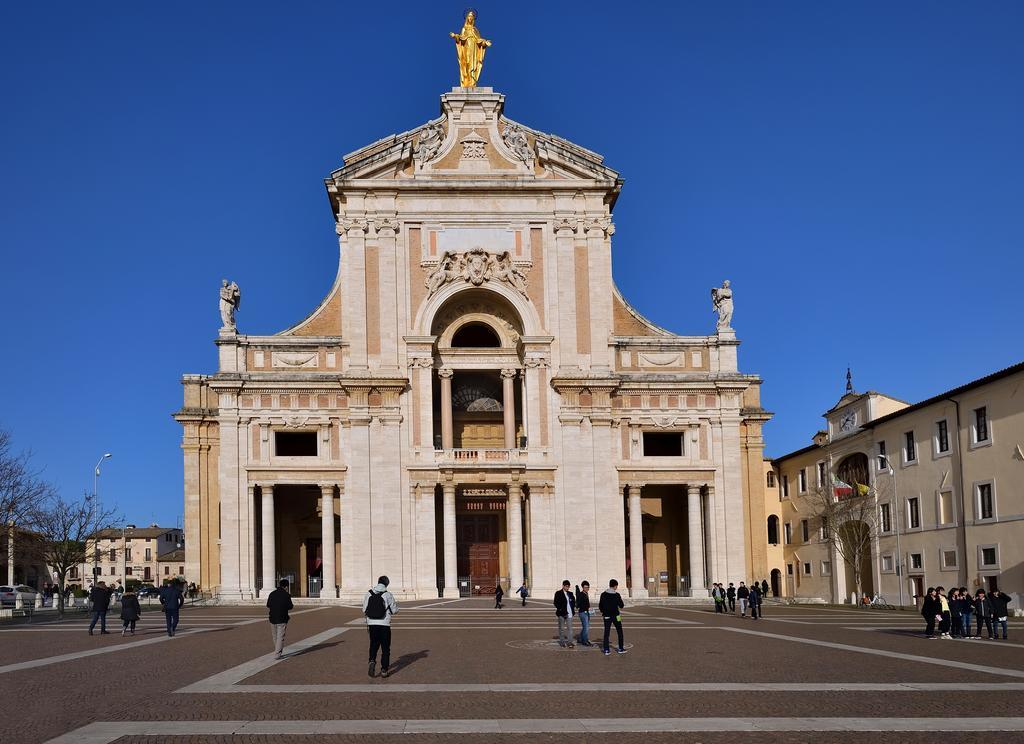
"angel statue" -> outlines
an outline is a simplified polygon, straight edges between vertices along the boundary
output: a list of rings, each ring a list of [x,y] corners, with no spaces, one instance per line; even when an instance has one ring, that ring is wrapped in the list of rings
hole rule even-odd
[[[442,256],[436,269],[427,276],[425,283],[429,293],[431,295],[456,276],[457,272],[454,263],[454,257],[450,252],[446,251]]]
[[[450,37],[455,41],[460,73],[460,86],[464,88],[475,88],[479,79],[486,50],[492,42],[481,37],[475,24],[477,12],[473,9],[468,9],[465,14],[464,25],[459,33],[450,32]]]
[[[511,124],[505,127],[503,135],[503,140],[506,146],[515,156],[524,162],[528,163],[533,160],[533,154],[531,150],[526,136],[520,128],[516,124]]]
[[[717,330],[720,332],[724,330],[731,330],[731,321],[733,313],[733,292],[730,287],[730,280],[725,280],[722,287],[714,288],[711,289],[711,296],[714,310],[718,313]]]
[[[429,123],[421,130],[415,153],[415,157],[421,166],[434,158],[441,146],[444,138],[444,131],[440,123]]]
[[[236,330],[235,314],[240,306],[240,289],[236,283],[223,278],[220,290],[220,312],[223,324],[222,330],[233,332]]]

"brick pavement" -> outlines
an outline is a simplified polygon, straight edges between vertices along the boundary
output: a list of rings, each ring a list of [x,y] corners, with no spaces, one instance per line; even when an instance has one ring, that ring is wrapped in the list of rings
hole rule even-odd
[[[630,654],[608,658],[590,649],[563,650],[549,644],[555,633],[552,610],[539,601],[495,612],[484,599],[449,604],[421,603],[404,607],[395,621],[393,657],[397,672],[388,681],[366,677],[366,636],[354,608],[315,609],[293,617],[287,642],[297,653],[276,664],[266,656],[271,638],[260,608],[193,609],[182,618],[198,632],[141,647],[117,636],[86,636],[82,622],[19,632],[0,626],[0,664],[126,645],[118,651],[0,674],[0,693],[8,710],[25,711],[31,724],[4,741],[37,742],[72,732],[64,741],[108,741],[124,732],[127,742],[265,741],[269,735],[244,721],[286,721],[292,727],[284,741],[492,741],[496,738],[564,742],[566,734],[547,730],[567,725],[573,730],[615,728],[616,733],[587,733],[587,740],[624,742],[693,741],[843,741],[867,735],[841,733],[852,726],[874,727],[870,740],[919,741],[939,730],[945,741],[978,739],[960,726],[996,730],[1000,742],[1023,737],[1020,700],[1024,699],[1024,646],[1018,643],[1019,621],[1011,629],[1011,641],[927,641],[905,632],[922,626],[911,613],[771,607],[765,621],[724,617],[691,608],[641,607],[623,614]],[[501,720],[514,732],[518,721],[533,733],[432,733],[446,720],[468,732]],[[176,737],[175,722],[190,722],[194,736]],[[894,732],[905,718],[922,731]],[[85,739],[80,727],[94,723],[97,738]],[[366,721],[364,733],[350,734],[354,721]],[[226,677],[232,678],[215,692],[209,681]],[[300,649],[307,638],[324,640]],[[763,724],[786,730],[757,731]],[[215,733],[218,725],[239,734]],[[422,733],[386,734],[397,729]]]

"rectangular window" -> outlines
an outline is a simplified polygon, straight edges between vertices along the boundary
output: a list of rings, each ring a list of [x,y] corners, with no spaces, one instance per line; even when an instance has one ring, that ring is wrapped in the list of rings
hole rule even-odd
[[[784,526],[784,540],[787,545],[792,543],[792,527],[791,523],[786,522]]]
[[[145,561],[151,561],[152,557],[152,552],[151,548],[146,548],[145,551]]]
[[[820,524],[819,535],[820,540],[825,541],[829,539],[830,537],[828,518],[823,516],[820,520]]]
[[[977,443],[987,442],[989,439],[989,430],[987,418],[987,407],[981,407],[974,410],[974,441]]]
[[[955,569],[958,567],[957,552],[955,549],[941,549],[941,561],[943,569]]]
[[[774,488],[776,484],[775,481],[775,475],[773,471],[768,471],[766,474],[766,484],[768,488]]]
[[[878,470],[884,470],[888,469],[888,461],[886,455],[886,445],[885,441],[878,441]]]
[[[823,560],[821,563],[821,568],[820,575],[824,577],[831,576],[831,565],[830,561]]]
[[[825,487],[825,474],[826,476],[825,463],[820,461],[817,465],[817,473],[818,483],[819,487]]]
[[[916,497],[911,497],[907,499],[908,513],[908,525],[910,529],[920,529],[920,508],[919,499]]]
[[[882,555],[881,558],[881,571],[884,573],[892,573],[894,570],[893,566],[894,566],[893,555]]]
[[[782,475],[782,494],[783,498],[789,498],[789,486],[788,475]]]
[[[275,436],[275,454],[280,457],[317,457],[317,433],[313,431],[276,431]]]
[[[955,522],[953,508],[953,495],[951,491],[939,492],[938,499],[938,510],[939,524],[944,525],[952,524]]]
[[[994,519],[994,501],[992,487],[992,483],[982,483],[977,486],[978,512],[978,518],[981,520],[989,520]]]
[[[880,504],[880,510],[881,532],[888,533],[892,531],[891,512],[891,506],[887,503]]]
[[[643,432],[643,456],[648,457],[678,457],[683,455],[683,434],[676,432]]]
[[[989,568],[998,567],[998,554],[996,546],[980,546],[980,562],[982,567]]]
[[[798,474],[798,484],[800,493],[806,493],[807,489],[807,485],[806,468],[801,468]]]
[[[948,425],[946,420],[941,420],[936,423],[936,450],[937,454],[942,454],[950,452],[949,446]]]
[[[787,574],[788,576],[792,576],[794,575],[793,564],[789,563],[791,564],[787,564]]]
[[[913,430],[905,433],[904,461],[908,463],[917,461],[916,448]]]
[[[127,566],[129,567],[126,567],[126,576],[132,576],[133,574],[133,569],[131,566]]]
[[[812,564],[809,562],[803,562],[803,574],[806,576],[812,576]]]
[[[125,558],[126,562],[128,562],[132,561],[132,552],[130,547],[127,547],[125,553]]]
[[[179,566],[179,570],[178,573],[179,575],[183,575],[184,573],[184,568],[183,566]],[[330,516],[330,513],[328,513],[328,516]]]
[[[923,570],[923,557],[921,553],[909,553],[910,564],[910,568],[914,570]]]
[[[809,540],[809,522],[806,518],[801,521],[801,531],[802,541],[806,544]]]

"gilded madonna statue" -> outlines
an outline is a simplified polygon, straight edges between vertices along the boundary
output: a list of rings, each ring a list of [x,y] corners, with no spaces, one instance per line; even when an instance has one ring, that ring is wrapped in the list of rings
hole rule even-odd
[[[486,49],[491,46],[491,41],[482,38],[475,24],[476,18],[476,11],[470,8],[466,13],[463,27],[459,33],[449,33],[455,41],[460,73],[460,86],[466,88],[476,87],[481,71]]]

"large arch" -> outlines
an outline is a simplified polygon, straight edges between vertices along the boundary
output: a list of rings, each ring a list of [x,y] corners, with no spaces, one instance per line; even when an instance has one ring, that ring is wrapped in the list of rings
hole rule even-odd
[[[413,335],[431,336],[437,314],[452,300],[461,295],[468,295],[481,298],[484,303],[488,294],[495,296],[513,309],[516,317],[512,323],[519,326],[519,332],[524,335],[535,336],[544,334],[539,317],[531,302],[520,293],[501,282],[492,281],[478,287],[464,281],[458,281],[445,285],[426,300],[417,311],[413,327]]]
[[[860,452],[849,455],[839,462],[835,470],[837,478],[855,489],[858,484],[864,486],[870,485],[870,472],[868,455]]]

